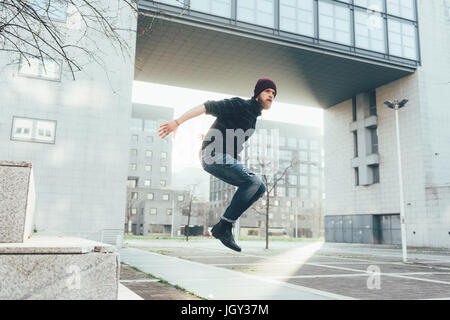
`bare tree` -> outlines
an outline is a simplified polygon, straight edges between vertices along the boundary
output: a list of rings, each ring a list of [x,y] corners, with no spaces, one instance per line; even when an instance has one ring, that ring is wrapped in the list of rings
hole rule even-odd
[[[129,29],[120,27],[123,10],[130,10],[137,18],[137,0],[7,0],[0,0],[0,51],[12,53],[12,63],[16,63],[18,58],[30,65],[30,57],[38,58],[46,69],[46,60],[59,61],[65,61],[74,80],[75,73],[82,70],[85,64],[95,62],[106,71],[106,67],[102,59],[106,54],[101,46],[99,39],[108,39],[111,46],[124,57],[132,58],[134,54],[134,47],[129,46],[126,34],[130,32],[136,32],[135,27]]]
[[[252,209],[258,213],[265,216],[265,227],[266,249],[270,248],[269,247],[269,214],[270,210],[273,206],[271,203],[270,194],[274,191],[278,184],[281,180],[286,179],[286,175],[289,171],[291,169],[297,166],[300,162],[297,158],[293,158],[288,166],[285,167],[283,171],[280,174],[279,171],[267,170],[267,168],[274,164],[266,158],[257,156],[257,160],[261,171],[261,177],[263,182],[266,186],[265,203],[262,208],[258,207],[258,202],[252,205]]]
[[[197,184],[193,184],[190,188],[189,192],[185,201],[182,206],[182,211],[187,213],[188,218],[186,227],[185,228],[186,241],[190,240],[189,239],[189,228],[192,210],[192,206],[193,202],[197,200],[197,198],[195,195],[195,190],[197,186]]]

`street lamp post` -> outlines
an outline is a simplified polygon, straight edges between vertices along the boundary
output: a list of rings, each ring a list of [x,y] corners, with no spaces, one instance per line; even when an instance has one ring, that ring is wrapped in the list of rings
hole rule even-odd
[[[388,101],[384,102],[385,105],[395,111],[396,133],[397,146],[398,166],[399,179],[400,199],[400,212],[401,228],[402,248],[402,252],[403,262],[406,263],[407,261],[406,235],[405,215],[404,196],[403,185],[402,170],[401,153],[400,136],[398,114],[398,110],[406,105],[406,103],[409,101],[405,99],[400,102],[398,100],[394,100],[394,102]]]

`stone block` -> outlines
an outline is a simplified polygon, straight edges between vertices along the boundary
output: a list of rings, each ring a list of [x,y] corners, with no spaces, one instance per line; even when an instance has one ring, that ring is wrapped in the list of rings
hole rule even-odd
[[[22,242],[30,236],[32,230],[35,202],[35,195],[33,171],[31,164],[23,162],[14,162],[0,161],[0,243],[17,243]]]
[[[119,266],[119,258],[118,254],[113,246],[82,239],[59,237],[41,237],[35,236],[23,243],[11,244],[0,244],[0,300],[116,300],[118,296]]]

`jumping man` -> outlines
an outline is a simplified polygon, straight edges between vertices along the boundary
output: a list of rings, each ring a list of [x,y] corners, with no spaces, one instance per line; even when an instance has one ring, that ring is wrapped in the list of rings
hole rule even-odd
[[[236,97],[219,101],[209,101],[188,111],[178,118],[160,126],[159,133],[160,137],[164,138],[173,131],[174,135],[178,127],[184,122],[205,113],[217,118],[207,133],[203,141],[200,154],[201,162],[203,169],[224,182],[238,187],[229,205],[220,220],[212,229],[212,235],[223,243],[228,248],[240,252],[241,248],[235,243],[232,233],[232,224],[255,202],[265,194],[266,188],[261,179],[240,162],[239,154],[243,149],[243,145],[254,132],[256,121],[262,111],[270,109],[277,92],[276,84],[268,78],[262,78],[257,81],[252,99],[246,100]]]

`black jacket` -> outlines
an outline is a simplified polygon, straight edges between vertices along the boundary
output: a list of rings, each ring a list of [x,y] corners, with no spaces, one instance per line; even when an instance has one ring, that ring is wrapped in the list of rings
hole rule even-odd
[[[236,97],[230,99],[226,99],[219,101],[208,101],[204,104],[206,109],[206,114],[213,115],[217,118],[206,135],[202,145],[202,151],[210,144],[214,142],[219,131],[223,139],[222,148],[214,146],[214,150],[212,150],[211,155],[214,156],[216,152],[229,154],[234,158],[239,160],[239,154],[243,149],[243,143],[254,133],[257,117],[261,115],[261,106],[254,98],[246,100]],[[227,135],[228,128],[228,136]]]

